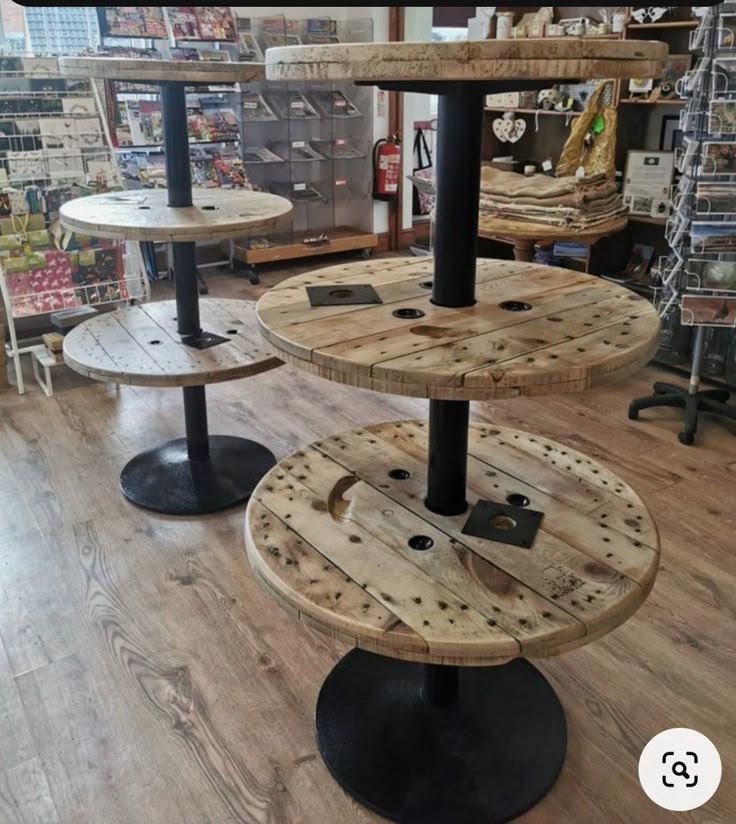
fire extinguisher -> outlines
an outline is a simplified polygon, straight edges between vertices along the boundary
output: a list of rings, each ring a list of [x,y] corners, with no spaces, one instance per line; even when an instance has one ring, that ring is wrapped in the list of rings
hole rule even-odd
[[[398,198],[401,158],[400,139],[397,134],[393,134],[387,139],[378,139],[373,148],[373,198],[377,200],[390,201]]]

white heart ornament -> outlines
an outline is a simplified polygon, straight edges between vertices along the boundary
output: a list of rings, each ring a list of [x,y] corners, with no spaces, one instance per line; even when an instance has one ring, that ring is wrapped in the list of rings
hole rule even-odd
[[[516,143],[524,134],[526,130],[526,121],[520,118],[519,119],[507,121],[510,127],[507,140],[512,143]]]
[[[507,124],[509,121],[503,118],[497,118],[492,121],[492,127],[494,134],[499,141],[504,142],[508,142],[507,129]]]

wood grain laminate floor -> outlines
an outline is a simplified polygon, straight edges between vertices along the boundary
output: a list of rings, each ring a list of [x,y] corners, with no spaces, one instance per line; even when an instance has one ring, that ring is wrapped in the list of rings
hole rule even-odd
[[[32,382],[25,398],[10,390],[0,395],[0,820],[1,824],[366,824],[381,820],[346,797],[323,768],[313,741],[312,721],[317,689],[344,647],[297,622],[258,588],[245,561],[242,507],[202,518],[169,518],[128,505],[117,490],[119,470],[137,452],[183,432],[181,393],[176,389],[119,388],[55,370],[55,396],[48,400]],[[654,514],[662,537],[662,567],[653,593],[633,619],[598,642],[538,664],[559,693],[569,721],[569,754],[559,782],[540,805],[520,819],[524,824],[729,824],[736,819],[736,738],[736,666],[734,622],[736,618],[736,429],[704,420],[695,449],[678,445],[676,412],[653,409],[637,424],[625,419],[628,400],[647,393],[659,370],[647,368],[627,382],[586,394],[472,404],[473,417],[546,435],[594,456],[633,486]],[[362,424],[425,415],[427,403],[344,387],[283,367],[255,377],[208,388],[211,431],[257,438],[281,457],[309,441]],[[693,726],[718,745],[725,768],[721,789],[705,807],[689,813],[666,813],[647,799],[637,783],[637,761],[644,743],[657,732],[673,726]],[[207,274],[213,297],[254,297],[280,278],[318,265],[265,272],[259,288],[225,274]],[[169,284],[156,288],[159,299],[172,296]]]

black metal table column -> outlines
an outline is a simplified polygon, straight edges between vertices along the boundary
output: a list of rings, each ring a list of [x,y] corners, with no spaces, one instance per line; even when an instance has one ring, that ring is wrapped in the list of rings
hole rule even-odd
[[[175,440],[135,456],[124,468],[121,475],[121,488],[126,497],[139,506],[159,512],[177,515],[203,514],[221,510],[247,500],[260,479],[275,463],[274,455],[261,444],[235,436],[209,436],[205,386],[183,387],[186,438]],[[185,208],[192,206],[192,187],[186,104],[186,87],[184,82],[161,82],[161,95],[164,145],[169,207]],[[218,338],[203,332],[200,321],[196,247],[194,242],[174,242],[172,246],[177,310],[177,328],[184,344],[202,348],[217,344]]]
[[[482,126],[484,96],[480,90],[439,95],[437,149],[437,189],[432,302],[440,306],[461,308],[475,304],[475,293]],[[466,474],[469,401],[430,400],[429,417],[429,448],[426,505],[430,510],[443,515],[458,515],[466,510]]]
[[[465,821],[492,824],[511,821],[538,803],[553,786],[564,763],[568,734],[563,710],[551,685],[533,665],[521,658],[499,666],[476,667],[410,663],[355,649],[342,658],[325,680],[318,699],[315,722],[319,750],[333,777],[362,804],[401,824],[454,824]],[[404,91],[431,91],[439,94],[433,304],[460,309],[475,304],[475,291],[483,109],[484,85],[456,83],[414,88],[408,83],[393,86]],[[450,517],[466,512],[469,401],[430,400],[427,489],[425,504],[430,511]]]

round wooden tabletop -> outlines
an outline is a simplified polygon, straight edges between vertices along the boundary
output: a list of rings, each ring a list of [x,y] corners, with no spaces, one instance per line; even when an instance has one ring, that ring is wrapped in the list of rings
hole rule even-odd
[[[658,535],[652,519],[637,493],[602,465],[559,443],[511,429],[472,424],[469,431],[468,496],[470,507],[479,499],[504,504],[518,496],[528,501],[528,509],[543,512],[541,526],[529,548],[463,534],[467,514],[451,517],[435,515],[423,505],[428,429],[423,421],[403,421],[360,428],[316,442],[280,462],[260,481],[247,508],[245,533],[248,558],[260,582],[278,600],[306,622],[331,635],[378,654],[415,661],[461,665],[495,665],[516,656],[548,656],[583,645],[611,631],[634,613],[652,589],[658,566]]]
[[[581,229],[574,229],[562,226],[554,226],[524,221],[480,215],[479,220],[479,237],[498,237],[510,239],[517,239],[543,243],[550,243],[556,240],[575,241],[588,244],[593,243],[602,238],[616,233],[626,228],[628,221],[628,216],[621,217]]]
[[[544,38],[539,39],[463,41],[423,43],[376,43],[315,45],[270,48],[266,54],[266,76],[270,80],[312,81],[321,80],[347,80],[371,82],[390,81],[490,81],[501,80],[656,77],[661,75],[668,48],[664,42],[633,40],[620,41],[577,38]]]
[[[265,79],[265,65],[258,63],[174,60],[170,59],[146,59],[111,57],[86,57],[72,56],[59,58],[59,68],[61,73],[67,76],[125,81],[176,82],[213,84],[256,81]]]
[[[168,191],[163,189],[104,193],[78,198],[62,205],[60,212],[61,223],[68,229],[95,236],[140,241],[179,242],[228,238],[233,236],[280,225],[288,221],[292,212],[292,205],[287,199],[272,194],[239,190],[194,190],[192,207],[173,207],[168,205]]]
[[[249,301],[208,298],[200,301],[201,326],[205,331],[229,338],[228,342],[200,350],[184,343],[177,330],[175,301],[171,300],[120,308],[115,311],[101,314],[76,327],[64,337],[64,362],[74,370],[90,378],[128,385],[171,387],[195,386],[233,380],[254,375],[281,365],[281,361],[264,350],[257,327],[254,304]]]
[[[432,258],[393,258],[333,266],[286,280],[266,293],[257,304],[259,326],[282,360],[333,381],[394,394],[450,400],[473,400],[581,391],[634,372],[651,358],[657,348],[659,321],[654,306],[628,289],[595,277],[570,270],[520,262],[478,259],[475,306],[455,310],[431,303]],[[344,296],[351,286],[372,284],[382,304],[310,306],[307,286],[336,285],[335,292]]]

